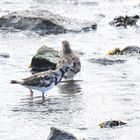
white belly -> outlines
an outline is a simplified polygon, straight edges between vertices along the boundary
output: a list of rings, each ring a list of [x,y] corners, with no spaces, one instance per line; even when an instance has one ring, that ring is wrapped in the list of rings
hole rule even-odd
[[[46,87],[42,87],[30,86],[24,86],[27,87],[29,89],[37,90],[42,92],[43,93],[44,93],[49,90],[53,88],[55,85],[55,83],[52,83],[50,86]]]

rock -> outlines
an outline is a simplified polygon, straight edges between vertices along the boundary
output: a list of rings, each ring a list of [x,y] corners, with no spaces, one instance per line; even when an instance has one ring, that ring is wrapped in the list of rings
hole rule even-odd
[[[111,121],[107,121],[99,124],[100,128],[110,128],[118,126],[126,125],[127,123],[121,121],[115,120],[109,120]]]
[[[54,127],[51,127],[51,131],[49,137],[48,136],[47,140],[77,140],[77,138],[73,135],[69,133],[62,130],[58,129]]]
[[[73,19],[68,18],[60,16],[61,15],[54,14],[46,10],[41,10],[37,9],[39,10],[30,11],[26,10],[27,11],[14,12],[1,17],[0,20],[0,28],[1,30],[16,31],[33,31],[41,35],[50,34],[57,34],[69,32],[75,32],[75,33],[83,31],[84,32],[86,32],[97,28],[97,24],[93,22],[83,22],[79,20]]]
[[[48,70],[50,69],[55,70],[56,68],[56,64],[60,56],[59,57],[59,53],[58,51],[53,49],[46,46],[42,46],[39,50],[38,48],[37,54],[33,57],[31,61],[31,65],[32,71],[38,72]]]
[[[127,54],[135,54],[133,55],[138,54],[140,54],[140,48],[136,46],[128,46],[124,48],[122,52],[124,52],[122,53],[126,55]]]
[[[0,57],[5,58],[9,58],[10,57],[8,53],[0,53]]]
[[[123,26],[122,27],[132,26],[136,25],[137,22],[140,18],[138,15],[132,16],[127,16],[127,14],[124,18],[124,16],[120,16],[114,19],[112,19],[114,20],[110,22],[110,25],[113,25],[117,27]]]
[[[85,6],[96,6],[100,3],[97,2],[94,2],[90,1],[92,2],[88,1],[86,2],[82,1],[84,2],[78,3]]]
[[[102,64],[103,65],[110,65],[123,63],[126,61],[124,60],[119,60],[121,59],[116,60],[112,60],[105,58],[91,58],[93,59],[89,59],[89,62]]]
[[[108,55],[134,55],[132,56],[136,55],[139,55],[140,53],[140,48],[136,46],[128,46],[123,49],[117,48],[116,48],[107,52]]]

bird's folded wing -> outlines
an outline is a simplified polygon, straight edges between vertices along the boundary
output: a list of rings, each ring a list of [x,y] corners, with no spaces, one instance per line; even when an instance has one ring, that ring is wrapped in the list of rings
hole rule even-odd
[[[23,84],[24,85],[31,86],[46,87],[50,85],[54,82],[55,82],[55,77],[54,72],[48,72],[50,73],[46,72],[43,72],[35,74],[34,75],[28,78],[22,80],[24,81]]]
[[[81,63],[79,57],[74,56],[76,57],[74,57],[70,56],[72,57],[68,56],[70,57],[66,56],[64,56],[58,61],[60,62],[58,62],[56,67],[59,68],[65,63],[68,63],[72,65],[72,68],[75,73],[79,72],[81,69]]]

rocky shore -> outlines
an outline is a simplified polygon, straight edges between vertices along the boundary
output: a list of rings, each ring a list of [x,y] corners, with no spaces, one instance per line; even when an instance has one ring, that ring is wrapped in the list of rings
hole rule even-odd
[[[30,11],[26,10],[26,11],[13,12],[1,17],[0,18],[0,28],[1,30],[16,31],[32,31],[41,35],[58,34],[70,32],[78,33],[79,32],[87,32],[91,30],[95,30],[97,28],[97,24],[94,22],[85,21],[81,21],[76,19],[72,19],[61,16],[57,14],[54,14],[49,11],[45,10],[41,10],[37,9],[39,10]]]

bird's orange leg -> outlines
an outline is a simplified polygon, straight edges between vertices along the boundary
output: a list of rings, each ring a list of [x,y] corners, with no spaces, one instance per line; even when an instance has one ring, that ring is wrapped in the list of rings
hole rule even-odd
[[[33,97],[33,92],[30,88],[30,97]]]

